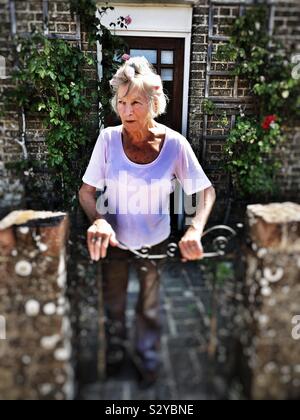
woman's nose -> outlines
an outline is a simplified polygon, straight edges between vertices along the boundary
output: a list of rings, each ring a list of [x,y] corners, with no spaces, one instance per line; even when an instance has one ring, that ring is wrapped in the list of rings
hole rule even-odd
[[[127,105],[125,108],[125,115],[128,116],[132,115],[133,111],[133,109],[131,105]]]

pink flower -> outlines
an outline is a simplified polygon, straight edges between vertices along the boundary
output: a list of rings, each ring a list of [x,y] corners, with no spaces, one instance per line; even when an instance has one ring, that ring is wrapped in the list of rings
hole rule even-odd
[[[120,58],[124,61],[127,61],[131,58],[130,55],[126,54],[125,54]]]
[[[155,86],[153,87],[154,89],[155,90],[157,91],[157,94],[161,94],[162,93],[162,89],[161,86]]]
[[[129,15],[125,17],[125,21],[126,25],[130,25],[132,23],[132,19]]]

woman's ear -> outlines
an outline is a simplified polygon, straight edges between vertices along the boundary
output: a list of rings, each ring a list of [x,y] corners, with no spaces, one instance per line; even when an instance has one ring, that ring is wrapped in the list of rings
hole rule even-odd
[[[158,114],[159,107],[158,98],[155,98],[154,101],[154,110],[155,114]]]

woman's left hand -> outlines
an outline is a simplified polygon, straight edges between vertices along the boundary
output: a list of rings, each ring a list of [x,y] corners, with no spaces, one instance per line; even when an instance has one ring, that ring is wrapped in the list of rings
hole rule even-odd
[[[181,252],[182,257],[183,257],[181,261],[184,262],[197,260],[201,260],[204,256],[204,252],[203,247],[201,241],[201,233],[197,230],[191,227],[184,235],[179,243],[179,247]]]

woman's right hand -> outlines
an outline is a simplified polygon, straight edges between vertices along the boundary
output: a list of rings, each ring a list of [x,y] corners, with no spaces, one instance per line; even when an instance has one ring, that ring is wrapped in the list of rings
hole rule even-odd
[[[109,245],[116,247],[118,244],[115,233],[110,224],[104,219],[97,219],[92,226],[88,229],[87,234],[87,243],[89,252],[92,260],[95,261],[99,261],[100,258],[105,258],[107,254],[107,250]]]

